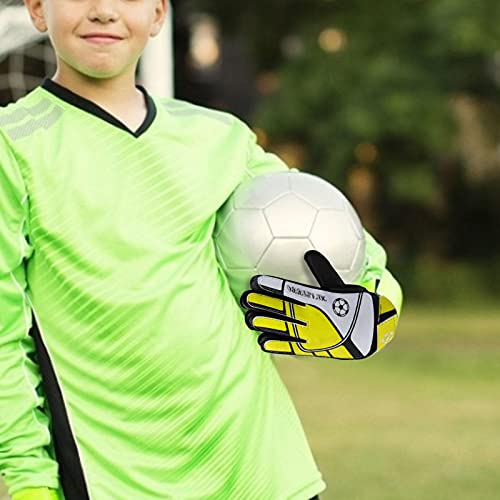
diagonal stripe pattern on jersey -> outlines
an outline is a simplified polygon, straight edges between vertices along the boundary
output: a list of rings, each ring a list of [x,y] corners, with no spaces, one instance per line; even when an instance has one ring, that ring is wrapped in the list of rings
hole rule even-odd
[[[71,500],[159,499],[220,499],[299,500],[317,495],[324,487],[296,411],[271,359],[260,351],[217,261],[212,237],[217,211],[239,183],[251,176],[287,168],[278,158],[261,150],[247,126],[232,116],[171,99],[158,99],[145,94],[149,112],[143,125],[134,132],[94,104],[50,83],[0,111],[0,239],[0,371],[6,375],[1,396],[6,411],[0,413],[0,468],[11,491],[41,485],[70,487],[72,476],[82,478]],[[44,383],[54,394],[52,431],[66,442],[73,442],[71,457],[57,452],[50,441],[47,400],[43,398],[34,353],[31,307],[38,327],[38,343],[46,353]],[[67,466],[58,468],[56,460],[64,460]]]

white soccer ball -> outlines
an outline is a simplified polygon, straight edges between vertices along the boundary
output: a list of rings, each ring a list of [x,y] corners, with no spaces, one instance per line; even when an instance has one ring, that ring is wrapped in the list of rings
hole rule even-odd
[[[218,260],[227,277],[233,293],[238,299],[244,291],[248,289],[251,277],[258,274],[265,274],[316,286],[318,284],[304,260],[305,251],[315,249],[326,256],[346,283],[355,283],[362,271],[365,258],[365,240],[362,225],[356,212],[342,192],[328,182],[314,175],[298,172],[276,172],[255,177],[239,185],[217,214],[214,236],[215,247]]]

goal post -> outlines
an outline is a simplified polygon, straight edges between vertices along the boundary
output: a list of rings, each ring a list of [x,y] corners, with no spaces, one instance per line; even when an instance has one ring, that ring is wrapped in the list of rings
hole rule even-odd
[[[149,92],[160,97],[173,97],[174,93],[174,63],[173,40],[173,12],[172,3],[168,1],[168,9],[164,25],[160,33],[155,37],[150,39],[141,58],[139,72],[142,84],[147,88]]]

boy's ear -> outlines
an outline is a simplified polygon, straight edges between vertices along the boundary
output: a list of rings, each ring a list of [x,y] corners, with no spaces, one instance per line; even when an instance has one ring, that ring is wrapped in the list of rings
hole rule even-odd
[[[153,37],[157,35],[160,32],[164,22],[166,14],[169,8],[169,0],[155,0],[156,3],[154,20],[151,29],[150,36]]]
[[[36,29],[41,32],[47,32],[47,24],[45,18],[43,7],[44,7],[44,0],[24,0],[24,3],[29,12],[32,22]]]

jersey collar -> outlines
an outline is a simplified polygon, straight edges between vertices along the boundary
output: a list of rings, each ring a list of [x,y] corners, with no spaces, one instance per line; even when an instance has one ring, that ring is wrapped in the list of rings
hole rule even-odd
[[[91,101],[82,97],[48,78],[42,82],[41,87],[64,101],[97,117],[129,133],[137,138],[147,131],[152,124],[157,114],[157,109],[153,100],[144,87],[137,85],[136,86],[144,95],[147,111],[146,117],[143,122],[136,131],[131,130],[121,121],[103,108]]]

